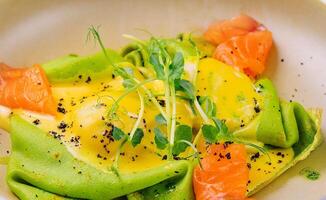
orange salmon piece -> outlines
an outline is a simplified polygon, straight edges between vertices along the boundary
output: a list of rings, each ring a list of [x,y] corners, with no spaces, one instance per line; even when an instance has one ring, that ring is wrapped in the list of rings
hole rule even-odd
[[[249,171],[246,160],[247,156],[245,146],[241,144],[228,144],[230,145],[222,144],[216,145],[211,145],[208,150],[208,154],[201,160],[203,169],[201,169],[199,165],[195,167],[193,175],[193,183],[195,194],[197,200],[243,200],[247,199],[246,195],[247,183],[249,179]]]
[[[215,51],[213,57],[244,72],[250,77],[255,78],[257,75],[262,74],[265,69],[265,64],[272,46],[272,33],[269,31],[259,31],[255,32],[252,32],[242,36],[238,36],[234,37],[218,46]]]
[[[229,20],[225,20],[218,22],[212,23],[208,28],[204,34],[204,37],[206,40],[214,45],[217,45],[228,40],[229,39],[235,36],[246,35],[247,33],[255,31],[260,28],[263,28],[258,22],[249,16],[242,14]]]
[[[52,96],[50,85],[44,72],[42,68],[38,65],[28,68],[13,68],[3,63],[0,63],[0,104],[12,108],[21,108],[33,111],[38,112],[55,115],[56,113],[55,104],[54,100]]]

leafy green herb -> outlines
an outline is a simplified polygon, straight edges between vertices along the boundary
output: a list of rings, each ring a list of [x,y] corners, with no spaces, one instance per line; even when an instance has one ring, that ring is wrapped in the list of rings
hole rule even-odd
[[[125,68],[117,66],[116,66],[114,70],[114,75],[119,76],[120,76],[124,79],[131,79],[129,78],[133,77],[133,69],[129,67],[125,67]]]
[[[307,168],[303,168],[300,172],[300,175],[302,175],[306,177],[307,179],[315,181],[313,180],[315,180],[319,179],[320,175],[320,174],[321,173],[316,170],[309,167],[305,167]]]
[[[228,129],[225,123],[217,118],[215,117],[212,118],[212,119],[214,122],[215,126],[219,128],[219,131],[222,133],[220,134],[226,135],[228,133]]]
[[[156,79],[147,79],[147,80],[140,82],[135,85],[134,85],[126,90],[112,105],[108,113],[108,117],[110,118],[114,118],[114,116],[117,111],[119,107],[119,104],[123,99],[125,97],[136,90],[140,87],[141,87],[145,84],[153,81]],[[141,99],[140,99],[141,101],[143,100]]]
[[[115,154],[115,158],[113,163],[111,167],[111,169],[120,179],[119,167],[119,160],[120,154],[123,148],[123,147],[128,140],[127,138],[128,138],[126,134],[122,139],[121,143],[120,143],[118,148]]]
[[[211,99],[209,96],[200,96],[198,100],[199,102],[199,103],[203,109],[203,110],[207,116],[207,117],[211,118],[215,116],[216,116],[216,105]]]
[[[148,47],[148,51],[153,54],[161,54],[161,46],[164,45],[162,42],[157,39],[153,37],[152,37],[149,42]]]
[[[177,79],[180,79],[184,70],[184,58],[182,53],[181,52],[177,52],[175,55],[171,64],[169,67],[170,71],[168,72],[170,73],[169,76],[170,81],[173,81]]]
[[[215,117],[212,118],[212,119],[214,123],[215,126],[214,126],[210,124],[204,124],[202,127],[202,129],[203,135],[207,142],[214,143],[218,141],[219,140],[224,140],[233,141],[234,137],[233,139],[232,135],[228,134],[228,129],[224,122],[220,120]]]
[[[134,83],[136,82],[130,79],[124,79],[123,82],[123,86],[126,88],[130,88],[134,87],[136,83]]]
[[[164,66],[160,63],[159,58],[157,54],[151,54],[149,60],[150,63],[153,67],[156,73],[157,78],[161,80],[163,80],[165,77],[164,70]]]
[[[154,138],[156,146],[160,149],[165,149],[167,144],[168,144],[168,140],[167,139],[158,127],[154,128],[155,137]]]
[[[143,90],[144,90],[147,95],[150,99],[151,101],[157,108],[163,116],[167,116],[158,102],[155,98],[151,91],[144,86],[141,81],[140,81],[136,78],[133,75],[133,73],[131,68],[123,68],[114,63],[107,52],[102,41],[97,29],[93,26],[89,27],[89,31],[87,36],[87,40],[88,40],[92,37],[93,39],[99,43],[100,47],[102,50],[105,57],[109,63],[112,67],[115,75],[119,75],[119,76],[123,77],[124,80],[128,79],[132,80],[137,84],[136,88],[133,87],[134,90],[139,87]],[[113,117],[115,114],[115,110],[117,109],[110,109],[113,111],[108,113],[110,117],[110,113],[111,113]],[[155,43],[156,47],[154,48],[160,48],[158,47],[160,46]],[[125,84],[129,86],[131,86],[130,81],[129,84]],[[129,93],[133,91],[128,91],[128,93]],[[115,108],[118,108],[118,106],[115,106]],[[118,98],[121,99],[123,98]]]
[[[218,128],[212,125],[206,124],[205,123],[202,127],[202,132],[204,137],[207,142],[211,143],[215,143],[217,141],[219,130]]]
[[[192,148],[192,149],[195,153],[191,155],[184,158],[185,159],[189,158],[194,156],[197,160],[202,170],[203,168],[200,158],[199,153],[197,149],[194,144],[187,140],[178,140],[177,143],[183,143],[188,146]]]
[[[193,84],[189,81],[188,80],[180,79],[176,79],[175,82],[175,87],[176,91],[179,91],[183,92],[186,96],[187,97],[192,100],[195,99],[195,92]]]
[[[137,128],[132,138],[131,139],[131,143],[133,147],[134,147],[141,143],[142,138],[144,137],[144,133],[142,129],[141,128]]]
[[[159,114],[155,116],[155,120],[157,124],[158,123],[160,125],[166,125],[167,123],[166,119],[164,118],[162,114]]]
[[[118,140],[117,141],[121,139],[126,135],[121,129],[117,127],[113,127],[113,132],[112,133],[114,140]]]
[[[185,151],[188,146],[188,145],[184,143],[182,143],[178,142],[182,140],[190,142],[192,141],[192,129],[190,126],[186,125],[180,125],[176,128],[175,133],[175,138],[174,145],[172,151],[173,155],[178,155],[183,152]]]

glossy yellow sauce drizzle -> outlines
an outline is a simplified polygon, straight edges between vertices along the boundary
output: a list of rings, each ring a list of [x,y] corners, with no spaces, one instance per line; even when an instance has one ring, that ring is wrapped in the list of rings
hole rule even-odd
[[[292,148],[287,148],[289,149],[272,149],[268,150],[269,157],[261,152],[257,157],[257,153],[248,155],[248,167],[250,168],[249,173],[249,179],[248,188],[246,188],[250,191],[252,190],[261,184],[267,181],[276,176],[279,171],[292,161],[294,157],[294,153]]]
[[[238,129],[241,125],[243,126],[250,122],[257,114],[255,111],[255,100],[259,106],[262,104],[262,97],[255,90],[253,83],[247,76],[242,73],[237,71],[231,67],[211,58],[201,60],[198,70],[197,83],[198,95],[203,96],[210,96],[216,104],[217,108],[217,114],[218,118],[226,120],[227,125],[231,131]]]
[[[122,95],[124,91],[121,78],[111,79],[111,76],[107,81],[100,80],[87,83],[83,81],[76,82],[72,84],[58,84],[52,86],[53,95],[56,101],[67,113],[59,113],[55,118],[18,110],[14,111],[33,123],[36,119],[40,119],[39,127],[47,132],[51,131],[56,133],[66,145],[71,152],[78,158],[100,169],[106,170],[110,168],[115,157],[115,153],[120,141],[114,141],[108,137],[106,131],[110,132],[112,127],[107,124],[111,123],[128,133],[135,122],[139,108],[139,100],[136,92],[130,94],[123,99],[119,105],[118,114],[118,118],[109,120],[107,114],[110,107],[118,97]],[[241,73],[213,59],[204,59],[200,61],[198,69],[198,77],[197,81],[198,95],[211,96],[217,106],[217,114],[220,119],[225,119],[228,126],[231,131],[239,128],[241,124],[247,123],[254,118],[257,114],[254,109],[255,104],[254,99],[260,104],[261,100],[260,96],[254,91],[254,86],[250,79]],[[160,150],[155,146],[153,129],[156,125],[155,121],[155,117],[159,112],[148,99],[145,103],[145,109],[144,118],[140,127],[144,129],[145,135],[141,144],[134,148],[129,143],[125,146],[120,157],[120,162],[119,166],[122,171],[137,171],[155,167],[164,163],[162,159],[167,152]],[[178,100],[177,105],[177,121],[182,124],[186,124],[198,129],[201,119],[195,116],[187,102],[183,100]],[[156,94],[163,94],[163,84],[159,80],[145,85]],[[63,121],[68,127],[64,129],[57,128]]]

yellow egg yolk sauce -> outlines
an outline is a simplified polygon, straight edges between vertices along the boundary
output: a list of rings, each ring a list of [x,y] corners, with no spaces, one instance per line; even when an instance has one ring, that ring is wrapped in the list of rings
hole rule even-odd
[[[239,128],[244,126],[252,120],[259,112],[259,107],[262,103],[262,98],[256,91],[253,83],[246,75],[223,63],[211,58],[208,58],[203,60],[199,63],[197,79],[197,95],[202,96],[210,96],[216,104],[217,110],[217,117],[225,122],[231,132]]]
[[[15,113],[20,115],[24,118],[47,132],[63,142],[74,156],[96,167],[104,170],[108,170],[114,162],[117,150],[121,142],[113,140],[112,131],[114,126],[121,128],[127,135],[132,130],[133,126],[137,119],[140,108],[140,101],[137,92],[133,92],[125,96],[120,103],[114,118],[109,119],[108,113],[113,104],[125,91],[123,85],[123,81],[120,76],[108,81],[97,81],[85,83],[84,81],[79,81],[73,84],[57,85],[52,86],[53,95],[58,105],[57,109],[58,113],[56,117],[46,116],[21,110],[16,110]],[[122,171],[140,171],[161,165],[166,161],[167,155],[167,151],[156,148],[154,141],[154,134],[153,130],[157,125],[155,122],[155,116],[160,113],[149,100],[145,100],[145,108],[144,115],[139,127],[143,129],[144,133],[144,137],[140,145],[133,147],[128,141],[121,151],[119,159],[119,169]],[[177,105],[178,111],[176,120],[182,124],[192,125],[193,115],[190,106],[183,100],[177,100]],[[160,90],[162,83],[159,81],[155,81],[144,85],[153,91]],[[164,102],[159,99],[163,106]],[[161,127],[163,131],[165,127]]]
[[[126,133],[130,133],[135,122],[140,108],[140,102],[137,92],[129,93],[120,103],[114,118],[109,118],[108,113],[112,105],[125,91],[121,77],[110,78],[106,80],[89,81],[87,77],[82,77],[72,84],[58,84],[52,85],[52,91],[58,107],[58,114],[54,117],[41,115],[21,110],[14,110],[24,118],[60,140],[65,144],[74,156],[100,169],[109,170],[115,159],[115,155],[121,141],[115,141],[112,136],[112,129],[115,125]],[[229,66],[210,58],[199,61],[196,87],[198,96],[210,96],[217,105],[217,117],[224,120],[231,131],[235,130],[249,123],[257,114],[257,106],[262,105],[262,99],[255,91],[254,85],[248,77]],[[121,171],[139,171],[158,166],[166,162],[167,150],[160,150],[155,146],[153,129],[157,126],[155,122],[155,117],[159,112],[152,102],[145,98],[145,112],[140,126],[144,131],[144,137],[140,145],[133,148],[129,141],[122,149],[120,154],[119,167]],[[199,130],[201,119],[193,113],[187,101],[177,99],[177,121],[193,127]],[[164,89],[162,81],[155,81],[144,85],[156,94],[164,94]],[[158,97],[163,106],[164,101]]]
[[[269,180],[278,175],[279,171],[291,162],[294,158],[294,152],[292,148],[285,149],[277,148],[268,150],[268,155],[260,152],[253,153],[248,155],[248,161],[247,165],[249,169],[249,179],[247,189],[249,191],[251,191],[261,184]]]

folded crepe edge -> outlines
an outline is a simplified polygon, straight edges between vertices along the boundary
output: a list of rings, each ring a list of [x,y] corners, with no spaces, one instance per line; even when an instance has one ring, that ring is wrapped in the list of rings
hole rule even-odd
[[[9,187],[13,193],[17,196],[22,199],[40,199],[43,195],[44,199],[60,199],[81,198],[77,196],[67,197],[64,195],[71,195],[67,194],[57,193],[57,191],[51,190],[44,189],[44,186],[40,187],[29,180],[20,177],[20,175],[15,174],[16,172],[11,173],[7,170],[6,180]],[[144,189],[155,185],[170,178],[175,177],[175,170],[179,171],[178,176],[183,176],[182,170],[180,171],[177,169],[188,168],[185,170],[189,170],[189,163],[185,161],[174,161],[161,165],[159,168],[166,171],[167,170],[171,171],[172,176],[167,176],[166,177],[167,173],[163,174],[160,180],[154,181],[156,180],[150,182],[153,183],[146,187],[134,190],[129,192],[139,191]],[[44,131],[34,126],[23,119],[19,116],[13,115],[11,119],[16,120],[25,124],[23,125],[27,125],[43,135]],[[60,144],[60,150],[56,150],[62,153],[63,152],[72,157],[74,157],[65,147]],[[50,136],[46,134],[42,138],[46,137],[51,140],[51,143],[53,143],[54,147],[58,147],[59,141],[56,141]],[[83,161],[76,159],[78,162],[90,168],[95,168],[87,163]],[[151,170],[147,170],[148,173],[154,173],[153,169]],[[18,163],[12,162],[11,165],[15,166]],[[186,175],[187,171],[184,171],[184,175]],[[10,168],[10,164],[9,162],[8,168]],[[127,175],[131,173],[129,173],[121,175]],[[15,137],[15,134],[10,135]],[[171,166],[175,166],[172,169]],[[104,173],[103,171],[99,170],[100,171]]]
[[[316,125],[317,129],[313,142],[298,155],[289,163],[283,167],[280,171],[275,174],[275,176],[268,180],[258,185],[252,190],[247,193],[247,196],[251,196],[259,191],[272,182],[286,171],[298,163],[298,162],[303,160],[307,158],[311,153],[313,151],[323,142],[323,136],[321,132],[321,123],[323,110],[320,108],[311,108],[307,110],[310,116],[311,116]]]

